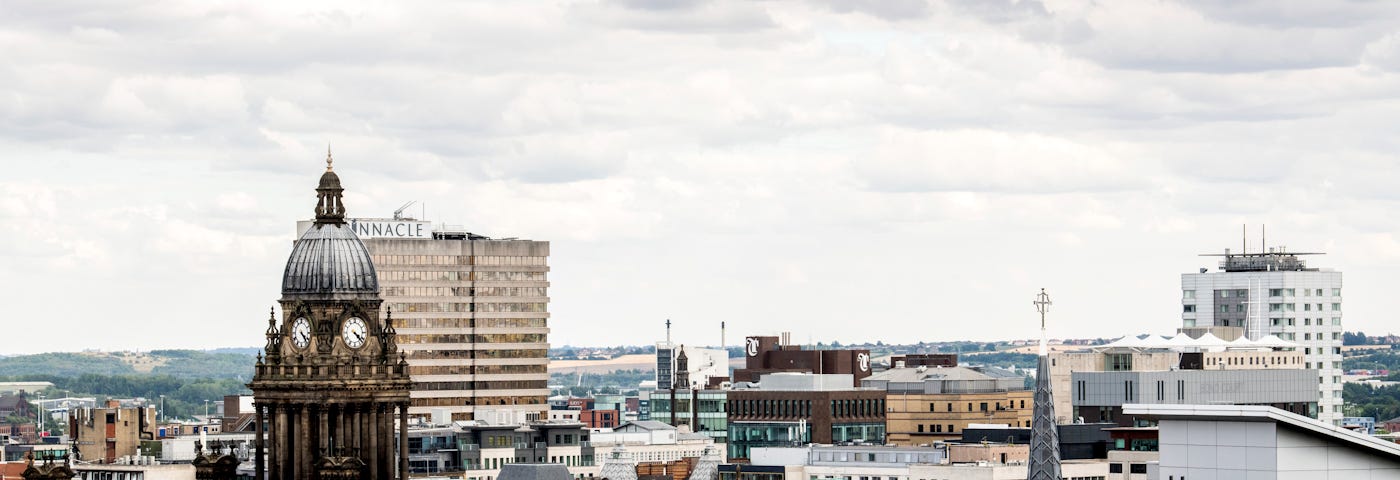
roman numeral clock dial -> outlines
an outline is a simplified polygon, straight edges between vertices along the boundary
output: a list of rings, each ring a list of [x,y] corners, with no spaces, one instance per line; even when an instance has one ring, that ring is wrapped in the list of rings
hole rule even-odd
[[[367,330],[365,322],[361,319],[357,317],[353,317],[345,321],[342,331],[342,336],[346,345],[351,348],[357,349],[363,346],[367,337]]]

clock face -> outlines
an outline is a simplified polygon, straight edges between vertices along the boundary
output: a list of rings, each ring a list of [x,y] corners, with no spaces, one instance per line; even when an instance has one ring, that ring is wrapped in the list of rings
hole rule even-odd
[[[342,330],[342,336],[346,345],[352,348],[359,348],[364,345],[367,335],[367,330],[365,322],[361,319],[357,317],[352,317],[345,321]]]
[[[293,323],[291,331],[293,345],[300,349],[304,349],[309,345],[311,334],[311,329],[309,321],[303,317],[299,317]]]

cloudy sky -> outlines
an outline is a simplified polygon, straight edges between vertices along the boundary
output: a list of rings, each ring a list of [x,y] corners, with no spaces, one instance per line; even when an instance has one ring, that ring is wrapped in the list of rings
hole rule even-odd
[[[1311,264],[1345,271],[1346,330],[1395,331],[1394,310],[1383,307],[1400,274],[1400,158],[1400,3],[1372,1],[1182,1],[974,0],[375,2],[71,2],[0,0],[0,249],[0,284],[5,312],[3,352],[258,345],[298,220],[309,218],[327,143],[332,143],[352,216],[385,216],[410,199],[424,203],[425,218],[489,235],[551,241],[552,344],[639,344],[658,340],[669,317],[686,343],[718,343],[718,322],[728,321],[731,336],[792,331],[794,339],[897,342],[1034,337],[1033,295],[1044,286],[1053,296],[1052,337],[1090,337],[1169,332],[1180,324],[1179,275],[1215,262],[1196,255],[1241,247],[1241,224],[1250,224],[1250,249],[1259,249],[1258,225],[1267,223],[1269,244],[1328,253]]]

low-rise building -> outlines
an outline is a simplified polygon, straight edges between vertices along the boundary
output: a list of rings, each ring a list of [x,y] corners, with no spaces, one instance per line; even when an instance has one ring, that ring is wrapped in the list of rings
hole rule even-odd
[[[940,367],[896,367],[863,379],[862,386],[886,391],[886,443],[901,445],[919,445],[959,438],[963,430],[974,424],[998,424],[1013,427],[1030,427],[1033,410],[1033,391],[1026,389],[1022,376],[996,368]]]
[[[1138,425],[1137,419],[1123,413],[1124,404],[1267,405],[1297,414],[1312,417],[1317,415],[1317,378],[1315,370],[1292,369],[1248,370],[1182,370],[1160,371],[1080,372],[1073,373],[1072,401],[1077,415],[1087,421],[1116,423],[1121,426]]]
[[[753,447],[797,446],[812,443],[866,443],[883,444],[885,436],[886,393],[880,389],[850,387],[850,374],[821,375],[790,373],[764,374],[756,387],[750,386],[729,391],[726,408],[728,412],[728,457],[730,461],[745,461]]]
[[[598,472],[588,431],[582,423],[537,421],[520,424],[489,424],[479,421],[456,421],[449,425],[409,429],[408,436],[409,472],[418,475],[450,475],[469,480],[484,480],[497,478],[503,466],[516,463],[556,463],[564,465],[577,479],[595,476]]]
[[[695,433],[657,421],[637,421],[625,424],[615,429],[595,431],[590,435],[591,442],[596,451],[611,451],[612,447],[623,446],[632,461],[638,463],[682,461],[687,458],[701,458],[706,450],[714,448],[715,443],[711,437]]]
[[[1147,478],[1164,480],[1250,478],[1400,478],[1400,446],[1310,418],[1265,406],[1231,405],[1162,405],[1132,404],[1124,407],[1125,414],[1157,422],[1159,432],[1159,461],[1155,464],[1147,464]]]
[[[70,419],[68,432],[77,448],[78,459],[91,463],[114,463],[123,457],[141,456],[140,447],[142,441],[152,441],[157,439],[155,424],[156,409],[152,407],[121,408],[116,401],[110,401],[107,408],[76,409]]]
[[[729,391],[716,389],[691,389],[689,390],[658,390],[650,393],[646,405],[647,419],[679,427],[683,426],[688,427],[690,431],[710,437],[717,443],[726,443],[728,435],[728,415],[726,407]]]

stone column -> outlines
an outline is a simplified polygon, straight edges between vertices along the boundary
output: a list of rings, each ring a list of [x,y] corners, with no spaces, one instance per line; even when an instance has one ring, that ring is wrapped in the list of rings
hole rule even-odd
[[[398,455],[397,461],[399,473],[399,480],[408,480],[408,466],[407,462],[408,452],[408,444],[407,440],[408,426],[408,415],[409,405],[407,402],[399,403],[399,409],[400,413],[399,418]]]
[[[254,403],[255,413],[255,417],[254,421],[256,426],[255,433],[255,479],[262,480],[267,478],[265,475],[264,438],[265,430],[263,422],[265,406],[262,402]]]
[[[280,458],[282,442],[281,443],[280,430],[282,423],[279,417],[280,409],[280,405],[276,403],[267,405],[269,426],[269,439],[270,447],[269,451],[268,472],[270,476],[270,480],[281,480]]]
[[[339,455],[336,450],[344,447],[344,425],[343,420],[344,410],[344,406],[339,404],[332,405],[332,415],[330,420],[332,431],[332,446],[331,455]]]
[[[379,407],[381,411],[381,424],[379,434],[381,441],[380,449],[381,469],[382,469],[381,480],[392,480],[394,477],[394,466],[393,462],[394,440],[395,436],[394,429],[394,408],[393,404],[385,403],[380,403]]]
[[[381,436],[379,426],[379,418],[381,411],[378,403],[369,403],[369,443],[367,455],[367,460],[370,466],[369,473],[370,480],[379,480],[380,467],[379,464],[379,440]]]
[[[316,434],[317,440],[316,445],[317,451],[316,458],[331,455],[329,445],[331,441],[328,418],[330,407],[327,405],[317,407],[316,426]]]
[[[315,442],[314,435],[310,427],[311,421],[311,406],[304,404],[298,406],[297,415],[299,420],[298,427],[298,437],[294,442],[300,443],[299,453],[296,465],[297,469],[296,479],[311,479],[311,464],[315,449]]]
[[[360,415],[358,419],[359,427],[359,441],[360,449],[359,458],[363,461],[369,462],[371,448],[370,439],[371,435],[370,420],[372,413],[370,403],[362,403],[359,405]]]

